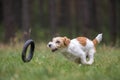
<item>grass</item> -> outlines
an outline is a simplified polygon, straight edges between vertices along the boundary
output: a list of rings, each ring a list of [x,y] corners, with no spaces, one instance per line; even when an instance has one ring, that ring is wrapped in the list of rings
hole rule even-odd
[[[46,44],[44,43],[38,43],[40,44],[36,44],[36,46],[33,59],[29,62],[28,63],[24,63],[21,58],[21,53],[23,44],[17,44],[13,46],[11,45],[7,46],[3,45],[0,45],[0,80],[120,80],[120,48],[114,48],[107,46],[98,46],[97,51],[97,52],[95,55],[95,62],[93,65],[89,66],[81,65],[81,66],[69,61],[70,60],[65,59],[59,52],[53,53],[48,49],[46,48]]]

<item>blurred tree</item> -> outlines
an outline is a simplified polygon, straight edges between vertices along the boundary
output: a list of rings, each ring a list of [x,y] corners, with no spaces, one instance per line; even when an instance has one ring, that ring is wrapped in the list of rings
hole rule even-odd
[[[109,8],[110,20],[109,18],[110,22],[109,20],[110,31],[110,35],[112,43],[112,45],[115,45],[117,36],[117,32],[116,21],[116,0],[109,0]]]
[[[56,0],[49,0],[49,7],[50,17],[50,21],[51,31],[51,35],[54,36],[58,35],[57,32],[57,25],[56,12]]]
[[[31,26],[32,24],[31,25],[32,21],[31,23],[33,15],[32,14],[32,9],[33,5],[32,7],[33,0],[22,0],[22,21],[23,33],[23,37],[24,41],[28,40],[30,37],[31,30]]]
[[[60,25],[62,26],[66,26],[68,23],[69,11],[70,11],[69,6],[70,8],[69,4],[71,0],[67,1],[69,0],[60,0],[60,5],[61,3],[60,10],[61,13],[60,18]]]
[[[3,9],[3,5],[1,0],[0,1],[0,25],[3,19],[3,12],[2,14]]]
[[[120,1],[118,0],[102,0],[104,1],[96,0],[0,0],[0,22],[4,22],[3,23],[5,30],[5,32],[1,32],[1,33],[5,33],[4,35],[5,37],[4,38],[5,42],[7,42],[14,38],[17,30],[23,30],[23,39],[26,40],[30,38],[31,28],[34,25],[36,27],[40,26],[43,30],[44,31],[40,32],[35,31],[35,35],[36,34],[43,37],[46,32],[48,35],[47,28],[51,29],[49,31],[49,32],[52,37],[56,35],[58,35],[62,33],[68,36],[72,37],[81,35],[88,36],[89,36],[90,33],[100,32],[104,32],[104,33],[106,37],[104,40],[108,41],[111,36],[111,40],[115,45],[117,36],[120,35],[119,28],[120,22],[119,24],[120,16],[119,17],[120,9],[120,5],[119,7]],[[32,30],[35,30],[39,28],[36,28]],[[1,37],[3,35],[0,35],[0,39]],[[66,30],[69,29],[71,30]],[[62,32],[57,32],[60,31]],[[50,28],[49,26],[50,24]],[[109,34],[110,32],[110,36]]]
[[[117,26],[117,37],[119,41],[120,37],[120,0],[116,0],[116,9],[117,7],[116,12],[116,16],[117,20],[116,18],[117,22],[116,20]]]
[[[91,26],[96,32],[96,30],[100,32],[101,32],[102,22],[101,9],[101,1],[99,0],[92,0],[91,14],[92,15],[91,18],[92,25]]]
[[[91,28],[98,31],[98,26],[97,13],[97,0],[91,0],[90,4],[91,2],[90,8],[91,14],[90,12],[91,17],[91,21],[90,19],[91,24]]]
[[[88,1],[90,0],[81,0],[81,4],[83,9],[82,8],[83,15],[82,13],[83,18],[82,16],[83,20],[82,32],[84,35],[88,35],[90,30],[89,31],[90,27],[90,11],[89,7],[90,3]]]
[[[14,13],[16,25],[16,28],[17,26],[20,30],[22,27],[21,28],[22,24],[22,0],[14,0],[14,5],[13,10],[14,8]]]
[[[40,22],[39,20],[41,26],[44,26],[45,23],[44,18],[45,18],[44,15],[44,0],[38,0],[39,8],[39,18]]]
[[[13,10],[14,6],[14,0],[2,0],[3,2],[3,21],[5,29],[5,34],[4,41],[7,42],[9,42],[12,38],[13,40],[15,36],[15,32],[16,30],[15,29],[16,25],[15,21],[14,8]]]
[[[76,27],[75,31],[77,36],[81,35],[79,34],[82,33],[83,21],[83,0],[76,0],[75,4],[76,14]]]
[[[69,32],[68,33],[70,37],[73,37],[74,33],[74,24],[75,18],[74,20],[75,15],[74,11],[75,13],[75,6],[74,8],[75,2],[74,0],[66,0],[66,7],[67,5],[66,12],[67,10],[66,15],[67,20],[66,18],[67,22],[66,20],[67,23],[66,24],[67,29],[71,29],[67,31]]]

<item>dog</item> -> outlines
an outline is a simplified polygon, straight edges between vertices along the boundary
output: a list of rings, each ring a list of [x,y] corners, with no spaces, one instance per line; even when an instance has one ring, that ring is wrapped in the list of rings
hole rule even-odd
[[[77,63],[82,64],[89,65],[93,64],[94,60],[94,55],[96,51],[96,45],[102,41],[102,32],[100,35],[99,33],[95,39],[91,40],[86,37],[78,37],[70,40],[69,38],[65,37],[55,37],[47,44],[47,48],[48,47],[50,48],[52,52],[54,52],[58,50],[61,51],[62,54],[68,59]]]

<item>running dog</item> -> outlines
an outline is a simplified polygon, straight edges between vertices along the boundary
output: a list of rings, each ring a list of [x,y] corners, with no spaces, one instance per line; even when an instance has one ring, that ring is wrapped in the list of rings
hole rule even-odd
[[[96,38],[93,40],[91,40],[85,37],[78,37],[70,40],[69,38],[65,37],[56,37],[52,39],[53,40],[49,42],[47,46],[53,51],[51,52],[54,52],[58,50],[67,58],[72,61],[79,63],[81,63],[87,65],[91,65],[94,61],[94,55],[96,51],[96,48],[95,48],[97,44],[101,42],[102,38],[102,34],[98,34]]]

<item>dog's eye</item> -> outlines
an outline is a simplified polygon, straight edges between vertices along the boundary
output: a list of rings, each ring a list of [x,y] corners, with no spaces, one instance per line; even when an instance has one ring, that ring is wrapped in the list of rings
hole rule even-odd
[[[60,42],[61,41],[57,41],[55,42],[59,44]]]

